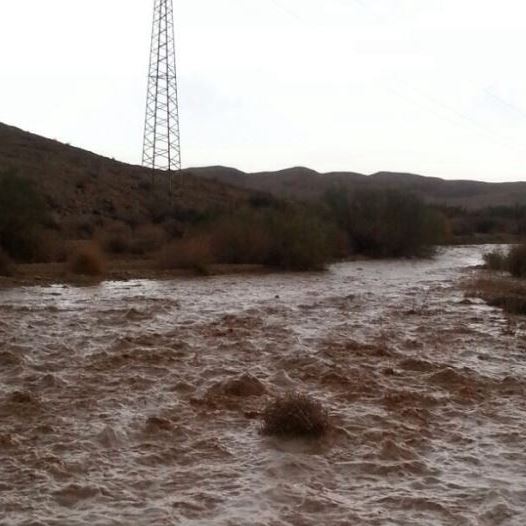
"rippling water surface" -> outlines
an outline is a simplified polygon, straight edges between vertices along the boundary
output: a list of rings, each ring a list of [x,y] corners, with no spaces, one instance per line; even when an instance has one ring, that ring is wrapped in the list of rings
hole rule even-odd
[[[462,247],[447,250],[434,260],[414,262],[360,262],[340,264],[323,274],[214,277],[192,280],[108,282],[92,287],[55,286],[0,289],[0,525],[217,525],[226,526],[379,525],[526,525],[526,334],[523,320],[509,320],[498,310],[464,299],[458,283],[481,259],[481,248]],[[258,413],[271,395],[294,388],[314,394],[329,407],[335,430],[321,442],[283,441],[260,436]],[[232,389],[232,382],[247,372],[262,381],[266,392],[248,389]]]

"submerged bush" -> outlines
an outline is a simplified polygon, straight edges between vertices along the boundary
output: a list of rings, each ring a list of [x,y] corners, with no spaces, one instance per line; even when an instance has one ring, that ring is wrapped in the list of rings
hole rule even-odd
[[[0,173],[0,246],[13,258],[24,261],[39,261],[39,236],[46,218],[44,203],[30,181],[20,177],[13,172]]]
[[[105,273],[105,259],[99,248],[95,245],[89,245],[77,249],[72,255],[69,262],[69,270],[75,274],[89,276],[99,276]]]
[[[293,437],[319,437],[324,435],[329,429],[329,419],[327,410],[323,407],[321,403],[306,395],[300,393],[292,392],[277,398],[268,404],[263,413],[263,434]]]

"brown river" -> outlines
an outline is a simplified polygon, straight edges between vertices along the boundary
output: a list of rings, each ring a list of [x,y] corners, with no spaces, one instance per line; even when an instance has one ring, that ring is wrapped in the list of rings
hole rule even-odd
[[[446,249],[433,260],[341,263],[324,273],[216,277],[159,281],[140,280],[79,287],[64,285],[0,289],[0,525],[5,526],[213,525],[217,526],[450,525],[526,525],[526,319],[508,317],[476,300],[466,300],[459,284],[481,262],[482,246]],[[294,389],[313,395],[329,409],[333,429],[327,437],[318,441],[286,440],[261,436],[259,413],[271,396]]]

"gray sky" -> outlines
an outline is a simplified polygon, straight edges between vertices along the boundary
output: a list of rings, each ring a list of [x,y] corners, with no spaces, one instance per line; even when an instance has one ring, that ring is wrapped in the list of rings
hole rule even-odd
[[[526,180],[526,80],[524,53],[526,49],[526,2],[519,0],[174,0],[180,97],[183,166],[222,164],[253,172],[302,165],[322,171],[345,170],[369,173],[381,170],[407,171],[448,178],[462,178],[494,181]],[[131,163],[140,163],[153,0],[3,0],[0,4],[0,121]]]

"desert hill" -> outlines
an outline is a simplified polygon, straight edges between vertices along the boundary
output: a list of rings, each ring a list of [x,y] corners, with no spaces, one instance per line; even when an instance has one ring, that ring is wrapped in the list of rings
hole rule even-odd
[[[189,173],[210,179],[249,189],[272,193],[277,196],[291,198],[309,200],[317,199],[329,189],[338,188],[353,190],[361,188],[394,188],[417,194],[429,203],[465,208],[469,210],[475,210],[488,207],[503,206],[526,205],[526,182],[500,183],[491,183],[463,180],[449,180],[406,173],[380,172],[370,176],[352,172],[335,172],[322,174],[307,168],[297,167],[275,172],[266,172],[246,174],[237,170],[218,167],[188,169]]]
[[[121,220],[129,224],[141,224],[152,220],[159,221],[168,208],[177,210],[182,222],[187,217],[212,210],[216,211],[235,208],[248,201],[255,192],[264,192],[291,199],[312,200],[319,198],[329,189],[394,188],[417,194],[430,203],[462,207],[472,211],[490,206],[526,204],[526,182],[504,183],[488,183],[473,181],[452,181],[404,173],[381,172],[371,175],[348,172],[335,172],[323,174],[307,168],[299,167],[273,172],[248,173],[222,166],[184,169],[181,173],[176,192],[171,201],[168,196],[165,173],[156,173],[156,184],[152,186],[152,171],[143,167],[126,164],[0,123],[0,171],[13,168],[21,175],[32,180],[45,198],[56,220],[66,231],[82,229],[83,225],[109,220]]]
[[[32,181],[43,196],[58,226],[73,236],[81,232],[83,228],[109,220],[118,220],[130,224],[142,224],[153,220],[160,221],[166,210],[175,208],[182,221],[187,217],[211,210],[218,210],[236,206],[248,200],[250,193],[245,190],[229,186],[224,183],[199,177],[187,172],[179,176],[176,193],[171,200],[168,194],[167,178],[163,172],[156,173],[156,182],[152,186],[152,171],[143,167],[126,164],[0,123],[0,171],[15,170],[19,175]]]

